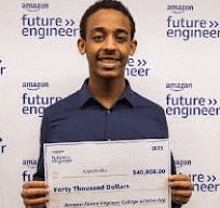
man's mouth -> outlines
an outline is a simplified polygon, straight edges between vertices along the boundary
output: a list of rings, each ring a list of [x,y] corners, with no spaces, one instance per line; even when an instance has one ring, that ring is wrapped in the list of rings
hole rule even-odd
[[[116,66],[120,63],[120,58],[115,56],[99,56],[101,57],[97,57],[99,58],[97,59],[101,65],[105,68],[112,68]]]
[[[101,59],[110,60],[119,60],[122,58],[120,56],[116,55],[99,55],[98,58],[98,60],[103,60]]]

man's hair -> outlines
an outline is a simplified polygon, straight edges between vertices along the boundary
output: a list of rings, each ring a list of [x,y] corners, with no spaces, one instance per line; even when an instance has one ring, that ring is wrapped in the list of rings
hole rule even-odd
[[[87,9],[82,17],[80,24],[80,35],[85,41],[86,37],[86,23],[88,18],[94,13],[101,9],[113,9],[117,10],[121,12],[129,18],[131,27],[131,39],[135,38],[134,37],[135,31],[135,23],[133,18],[131,14],[127,8],[119,1],[115,0],[101,0],[96,2]]]

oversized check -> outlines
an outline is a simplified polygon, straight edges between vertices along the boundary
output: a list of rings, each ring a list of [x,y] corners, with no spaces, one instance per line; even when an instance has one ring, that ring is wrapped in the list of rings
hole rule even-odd
[[[50,186],[51,190],[49,207],[56,208],[70,208],[89,207],[93,208],[100,207],[138,207],[157,208],[170,208],[170,200],[168,186],[168,175],[170,171],[170,153],[167,139],[144,139],[142,140],[132,140],[104,142],[90,142],[68,143],[53,143],[44,145],[45,175],[47,180],[51,181]]]

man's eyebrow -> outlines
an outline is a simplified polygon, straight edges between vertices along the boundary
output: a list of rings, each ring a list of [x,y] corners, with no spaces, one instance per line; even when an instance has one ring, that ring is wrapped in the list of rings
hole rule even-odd
[[[105,28],[100,26],[95,26],[97,27],[93,27],[91,30],[91,32],[98,32],[96,31],[100,32],[104,32],[107,30]],[[126,33],[124,34],[129,35],[129,33],[126,29],[122,28],[118,28],[113,32],[116,33]]]
[[[126,29],[120,28],[118,28],[118,30],[117,28],[115,32],[118,33],[126,33],[124,34],[129,35],[129,33]]]
[[[106,30],[102,27],[93,27],[91,30],[91,32],[95,32],[98,31],[102,32]]]

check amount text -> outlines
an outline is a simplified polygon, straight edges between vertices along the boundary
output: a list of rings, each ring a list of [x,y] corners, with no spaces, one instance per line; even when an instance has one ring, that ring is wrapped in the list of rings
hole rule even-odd
[[[166,172],[166,170],[162,168],[163,169],[141,169],[133,170],[133,175],[146,175],[161,174],[165,174]]]

